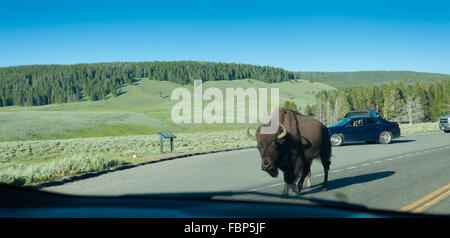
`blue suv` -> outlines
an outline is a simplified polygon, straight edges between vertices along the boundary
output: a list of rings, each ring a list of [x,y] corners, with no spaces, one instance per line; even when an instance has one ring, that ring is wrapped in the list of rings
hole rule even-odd
[[[341,146],[344,142],[355,141],[365,141],[368,143],[374,143],[389,144],[392,140],[392,139],[400,137],[400,130],[398,122],[391,122],[379,117],[371,117],[363,116],[361,117],[351,117],[342,119],[333,125],[328,128],[331,142],[333,146]]]

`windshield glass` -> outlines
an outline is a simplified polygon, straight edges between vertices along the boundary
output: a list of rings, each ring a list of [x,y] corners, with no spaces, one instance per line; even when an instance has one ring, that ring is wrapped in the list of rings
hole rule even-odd
[[[331,125],[332,127],[337,126],[342,126],[346,124],[351,120],[347,118],[344,118],[332,125]]]
[[[401,3],[394,3],[371,10],[357,6],[351,9],[332,2],[317,4],[313,0],[306,5],[279,1],[269,4],[241,1],[229,4],[171,1],[127,1],[117,4],[93,1],[87,4],[69,0],[60,5],[44,1],[28,1],[26,5],[9,1],[1,6],[9,13],[0,15],[0,183],[21,187],[74,195],[103,195],[107,196],[168,194],[211,193],[227,191],[255,193],[227,196],[237,200],[299,202],[309,199],[357,204],[382,210],[450,214],[449,182],[450,160],[450,123],[441,117],[449,114],[450,94],[450,51],[448,19],[450,7],[430,4],[426,9],[433,17],[421,19],[423,8],[393,14],[393,4],[399,9],[405,9]],[[343,118],[350,112],[361,120],[345,128],[354,118]],[[377,112],[380,117],[367,120],[369,112]],[[426,39],[419,32],[438,37]]]

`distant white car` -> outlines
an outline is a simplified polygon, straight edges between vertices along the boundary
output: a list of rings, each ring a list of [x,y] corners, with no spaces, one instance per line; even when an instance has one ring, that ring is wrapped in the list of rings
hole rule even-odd
[[[440,117],[439,124],[439,128],[445,132],[445,133],[449,133],[450,131],[450,115],[446,115],[448,116],[444,116]]]

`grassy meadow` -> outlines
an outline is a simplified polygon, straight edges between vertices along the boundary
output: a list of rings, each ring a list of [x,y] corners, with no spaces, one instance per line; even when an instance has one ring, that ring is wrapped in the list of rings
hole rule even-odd
[[[31,185],[42,182],[55,180],[64,177],[90,172],[103,170],[128,163],[126,161],[109,157],[103,154],[93,154],[77,153],[79,154],[63,155],[53,160],[45,162],[23,163],[0,163],[0,182],[18,186]]]
[[[440,129],[437,122],[427,122],[425,123],[415,123],[411,125],[409,124],[400,124],[401,133],[404,134],[413,134],[417,133],[428,132],[439,131]]]

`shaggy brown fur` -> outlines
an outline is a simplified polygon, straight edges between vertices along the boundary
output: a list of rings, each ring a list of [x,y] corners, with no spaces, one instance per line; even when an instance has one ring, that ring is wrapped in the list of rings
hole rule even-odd
[[[280,124],[278,132],[274,134],[260,134],[261,126],[257,128],[255,136],[250,135],[247,129],[247,135],[251,138],[256,140],[258,145],[257,147],[260,152],[262,163],[262,169],[275,178],[278,174],[278,168],[282,171],[284,175],[285,186],[282,194],[287,196],[289,186],[295,193],[300,193],[305,177],[310,175],[310,167],[313,160],[320,157],[324,170],[324,180],[322,189],[326,191],[328,184],[328,173],[330,164],[331,150],[331,145],[327,127],[320,122],[314,119],[289,109],[281,108],[279,111],[279,122]]]

